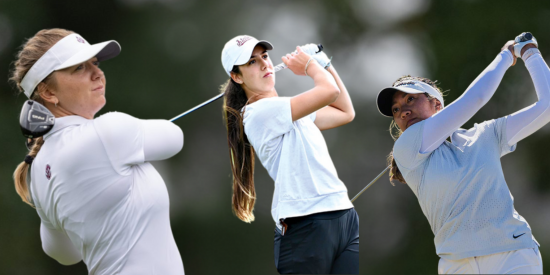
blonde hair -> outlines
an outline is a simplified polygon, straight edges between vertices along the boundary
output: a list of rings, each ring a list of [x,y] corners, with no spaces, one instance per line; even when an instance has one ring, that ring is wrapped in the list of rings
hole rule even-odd
[[[21,81],[31,68],[37,61],[41,57],[54,45],[63,38],[75,32],[63,29],[46,29],[38,32],[24,43],[17,55],[17,58],[10,76],[9,81],[14,84],[20,93],[25,93],[21,85]],[[30,164],[24,161],[17,166],[13,176],[15,184],[15,189],[23,201],[33,207],[32,201],[27,184],[27,180]],[[33,160],[37,155],[44,142],[43,138],[40,137],[33,140],[33,144],[29,151],[28,156]],[[44,101],[41,97],[37,85],[30,98],[44,105]],[[42,81],[45,83],[51,82],[51,74]]]

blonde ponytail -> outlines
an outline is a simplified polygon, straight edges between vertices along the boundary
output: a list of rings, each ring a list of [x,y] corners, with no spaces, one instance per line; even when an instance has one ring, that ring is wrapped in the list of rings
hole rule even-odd
[[[18,165],[13,175],[14,179],[16,192],[17,192],[23,201],[33,207],[34,207],[30,193],[29,187],[27,184],[27,179],[29,171],[29,167],[41,148],[44,142],[43,138],[39,137],[34,140],[34,143],[30,151],[25,160]]]

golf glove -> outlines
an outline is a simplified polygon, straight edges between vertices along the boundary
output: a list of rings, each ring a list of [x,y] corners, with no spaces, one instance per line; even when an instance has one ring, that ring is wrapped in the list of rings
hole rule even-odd
[[[327,56],[323,51],[319,51],[318,45],[310,43],[312,44],[308,44],[301,46],[300,46],[305,53],[306,53],[315,59],[323,68],[327,68],[329,67],[331,63],[331,59],[327,57]]]
[[[521,54],[521,50],[525,45],[529,44],[533,44],[537,47],[539,46],[538,45],[537,41],[533,35],[529,32],[523,32],[523,33],[519,35],[515,38],[514,51],[514,55],[519,58],[522,58]]]

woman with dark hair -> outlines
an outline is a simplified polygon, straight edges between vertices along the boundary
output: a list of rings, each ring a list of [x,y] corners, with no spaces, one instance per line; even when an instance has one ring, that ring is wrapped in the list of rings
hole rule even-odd
[[[256,196],[254,186],[254,151],[275,183],[272,207],[272,216],[276,223],[275,236],[275,265],[280,273],[325,274],[358,274],[359,218],[349,199],[345,185],[339,180],[320,130],[331,129],[351,122],[354,117],[354,110],[346,88],[325,54],[321,52],[310,56],[299,46],[296,52],[284,56],[282,60],[294,74],[309,76],[315,81],[312,89],[293,97],[279,97],[275,89],[275,77],[273,65],[267,51],[273,48],[272,44],[246,35],[236,37],[227,42],[222,52],[222,64],[230,79],[221,87],[224,94],[224,112],[227,126],[231,168],[233,173],[233,209],[238,218],[246,222],[254,221],[253,210]]]
[[[406,183],[417,197],[420,205],[431,226],[435,239],[436,252],[440,258],[438,270],[440,274],[455,273],[484,274],[542,274],[542,262],[537,243],[526,220],[515,211],[512,197],[505,181],[500,161],[501,157],[515,150],[517,142],[529,136],[550,121],[550,71],[537,48],[536,40],[527,32],[512,41],[507,42],[493,62],[478,76],[461,97],[445,108],[441,91],[433,82],[425,78],[405,76],[399,79],[390,87],[382,90],[377,97],[378,108],[382,115],[393,118],[392,125],[396,125],[399,133],[390,158],[392,164],[391,179]],[[517,56],[523,59],[534,83],[539,101],[534,104],[513,114],[494,120],[485,121],[467,130],[459,128],[487,103],[496,90],[507,69],[515,63]]]
[[[170,228],[168,192],[161,177],[149,161],[167,159],[179,152],[183,145],[183,135],[180,128],[168,121],[162,120],[140,120],[122,113],[111,112],[94,119],[96,113],[105,105],[106,78],[98,63],[116,56],[120,53],[120,45],[114,40],[92,45],[76,33],[62,29],[48,29],[40,31],[26,42],[19,53],[10,79],[21,93],[45,106],[55,117],[55,125],[44,137],[36,138],[30,151],[14,173],[15,187],[24,202],[36,208],[41,220],[40,235],[45,253],[64,265],[71,265],[83,260],[90,274],[132,274],[184,275],[183,264]]]

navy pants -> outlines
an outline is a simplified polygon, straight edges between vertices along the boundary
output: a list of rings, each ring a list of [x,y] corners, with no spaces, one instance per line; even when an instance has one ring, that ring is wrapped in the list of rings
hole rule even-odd
[[[318,213],[302,217],[288,218],[283,221],[288,225],[284,237],[278,228],[275,229],[275,240],[274,244],[275,264],[280,274],[359,274],[359,219],[356,210],[352,209]]]

